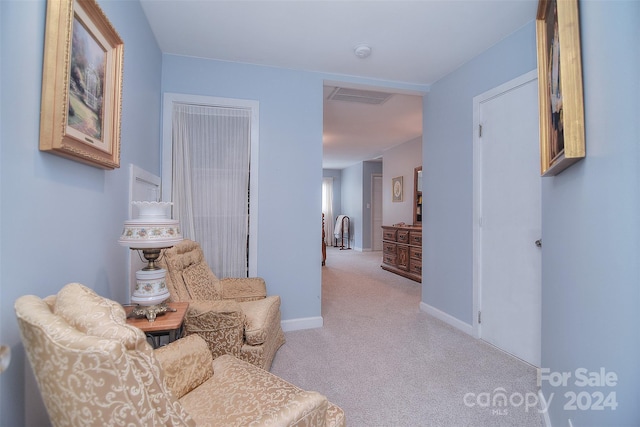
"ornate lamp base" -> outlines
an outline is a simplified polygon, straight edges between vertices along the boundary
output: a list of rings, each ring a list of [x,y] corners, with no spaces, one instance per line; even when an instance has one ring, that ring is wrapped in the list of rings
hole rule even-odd
[[[149,322],[154,322],[157,315],[160,315],[170,311],[171,312],[178,311],[170,307],[164,302],[161,303],[156,305],[146,306],[138,305],[129,313],[127,317],[138,317],[136,318],[146,317]]]

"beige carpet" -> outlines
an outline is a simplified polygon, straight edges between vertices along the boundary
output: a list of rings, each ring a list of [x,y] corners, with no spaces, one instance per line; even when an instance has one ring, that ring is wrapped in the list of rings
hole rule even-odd
[[[286,333],[287,342],[276,354],[271,371],[300,387],[322,393],[345,410],[348,427],[405,426],[499,426],[540,427],[543,419],[535,407],[527,408],[527,399],[531,406],[537,393],[535,369],[479,340],[459,331],[419,310],[421,284],[380,269],[381,252],[349,252],[328,247],[327,264],[323,269],[322,313],[325,327]],[[494,398],[502,392],[507,397],[506,405]]]

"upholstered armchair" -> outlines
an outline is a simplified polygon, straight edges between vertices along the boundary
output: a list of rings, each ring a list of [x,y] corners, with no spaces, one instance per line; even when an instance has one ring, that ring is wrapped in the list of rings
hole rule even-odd
[[[344,412],[318,393],[303,390],[262,369],[229,355],[214,359],[205,341],[197,335],[185,337],[157,350],[152,349],[141,330],[127,324],[123,307],[79,284],[68,284],[56,295],[44,299],[31,295],[23,296],[16,301],[15,308],[23,343],[53,426],[250,426],[345,426]]]
[[[173,247],[165,250],[159,264],[167,270],[166,282],[170,295],[170,301],[190,302],[185,319],[185,335],[197,333],[207,342],[214,358],[224,354],[230,354],[269,371],[276,351],[286,341],[281,327],[280,296],[267,296],[265,281],[261,278],[217,278],[209,268],[199,243],[186,239]]]

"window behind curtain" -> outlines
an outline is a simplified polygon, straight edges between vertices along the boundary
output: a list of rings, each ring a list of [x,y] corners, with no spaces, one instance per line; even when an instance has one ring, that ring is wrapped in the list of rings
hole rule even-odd
[[[179,219],[184,237],[197,241],[201,245],[209,266],[218,277],[248,277],[249,205],[249,185],[251,130],[251,109],[177,103],[173,103],[172,122],[172,146],[173,154],[172,199],[174,203],[174,218]]]

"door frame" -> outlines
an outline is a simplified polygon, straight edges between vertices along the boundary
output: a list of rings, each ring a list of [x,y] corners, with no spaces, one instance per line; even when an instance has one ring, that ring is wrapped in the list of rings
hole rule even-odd
[[[480,203],[482,199],[481,182],[482,173],[480,137],[480,105],[484,102],[496,97],[504,93],[526,84],[538,78],[537,69],[526,73],[473,98],[473,216],[473,298],[472,333],[475,338],[481,338],[481,324],[479,321],[479,316],[481,300],[481,289],[480,285],[481,271],[482,266],[480,265],[481,251]]]

